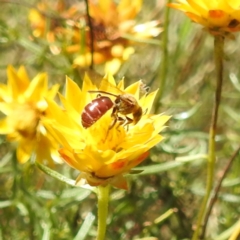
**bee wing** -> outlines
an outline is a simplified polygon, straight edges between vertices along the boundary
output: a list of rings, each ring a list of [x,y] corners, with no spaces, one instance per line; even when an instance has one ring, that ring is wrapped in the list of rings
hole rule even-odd
[[[103,78],[103,76],[95,71],[90,69],[84,72],[86,72],[86,73],[89,77],[93,83],[94,84],[98,87],[99,87]]]
[[[138,96],[138,89],[140,90],[140,94],[143,95],[148,94],[150,87],[149,87],[141,80],[131,85],[125,89],[124,88],[124,78],[120,80],[120,81],[117,85],[114,79],[111,75],[107,75],[103,77],[103,76],[93,70],[87,70],[86,72],[87,74],[90,78],[93,83],[97,86],[99,90],[114,93],[112,94],[118,95],[126,93],[126,92],[136,96],[137,94]]]
[[[118,85],[116,85],[116,83],[113,77],[108,75],[106,75],[102,80],[100,84],[99,90],[106,91],[104,92],[109,92],[116,95],[120,95],[126,93],[122,90],[124,90],[124,86],[123,81],[122,79]]]
[[[132,84],[125,89],[124,88],[124,79],[122,79],[117,86],[114,80],[115,79],[110,79],[110,82],[108,76],[107,76],[103,78],[100,85],[100,90],[107,92],[109,92],[116,95],[129,94],[133,95],[138,102],[142,97],[148,95],[149,87],[145,84],[144,84],[142,80],[139,81]]]
[[[141,90],[141,87],[143,84],[141,80],[130,85],[125,89],[124,86],[124,77],[117,85],[114,80],[113,77],[105,76],[102,80],[100,86],[100,88],[101,90],[111,92],[117,95],[125,94],[125,93],[134,95],[137,99],[139,98],[139,94]]]

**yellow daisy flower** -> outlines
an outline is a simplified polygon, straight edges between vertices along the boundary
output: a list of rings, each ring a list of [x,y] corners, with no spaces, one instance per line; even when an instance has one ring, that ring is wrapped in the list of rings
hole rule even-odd
[[[169,6],[180,10],[184,12],[189,18],[195,22],[200,24],[207,28],[212,34],[224,34],[239,31],[240,29],[240,0],[211,0],[213,1],[205,0],[178,0],[178,3],[170,3]]]
[[[42,117],[46,115],[46,110],[48,106],[45,100],[46,97],[52,99],[54,98],[58,90],[58,85],[54,85],[49,91],[47,85],[48,83],[46,74],[38,74],[31,82],[24,67],[21,66],[17,72],[11,65],[7,69],[8,80],[7,85],[4,84],[0,84],[0,111],[7,116],[0,120],[0,134],[7,135],[7,139],[8,141],[17,143],[17,158],[19,162],[24,163],[29,160],[32,152],[36,152],[36,161],[47,161],[51,164],[52,159],[59,161],[60,159],[57,151],[58,145],[52,137],[47,132],[41,121]]]
[[[47,118],[45,120],[45,125],[54,137],[62,146],[59,152],[63,159],[72,167],[81,172],[76,181],[77,184],[83,184],[87,183],[92,186],[96,186],[110,184],[116,187],[126,189],[127,185],[123,175],[128,173],[131,169],[142,162],[148,155],[148,151],[154,146],[164,139],[159,133],[163,128],[169,116],[159,114],[157,115],[150,114],[153,102],[157,91],[139,97],[142,86],[141,81],[135,83],[124,89],[124,79],[117,86],[111,74],[102,79],[99,89],[94,85],[87,75],[85,76],[82,88],[81,90],[71,79],[67,78],[66,83],[66,96],[60,95],[61,101],[64,107],[63,109],[52,100],[48,100]],[[131,110],[122,107],[122,104],[130,106]],[[108,93],[116,95],[117,96],[109,95]]]

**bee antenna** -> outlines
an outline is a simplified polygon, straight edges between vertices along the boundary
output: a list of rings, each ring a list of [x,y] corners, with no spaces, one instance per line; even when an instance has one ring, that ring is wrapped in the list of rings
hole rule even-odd
[[[109,92],[98,90],[91,90],[87,92],[92,93],[99,93],[100,95],[100,93],[112,96],[117,97],[118,97],[118,96]]]

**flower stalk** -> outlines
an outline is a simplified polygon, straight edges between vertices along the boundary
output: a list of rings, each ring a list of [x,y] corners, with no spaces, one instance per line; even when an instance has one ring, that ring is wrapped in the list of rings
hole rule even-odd
[[[214,190],[213,196],[212,196],[210,201],[209,204],[207,211],[205,215],[205,218],[203,223],[202,232],[200,236],[200,239],[203,239],[205,235],[206,229],[208,223],[209,217],[213,208],[214,204],[217,200],[218,199],[218,195],[220,191],[222,184],[222,183],[230,169],[233,163],[233,162],[239,154],[240,150],[240,145],[235,152],[233,154],[229,160],[228,160],[226,165],[223,171],[223,173],[221,177],[219,179]]]
[[[196,228],[192,240],[198,240],[200,233],[202,229],[202,223],[206,210],[207,206],[213,186],[215,166],[216,159],[215,146],[215,142],[218,114],[221,98],[222,87],[223,77],[223,61],[224,37],[220,35],[216,35],[214,38],[214,53],[215,61],[216,77],[217,83],[215,95],[214,107],[213,107],[211,123],[209,133],[209,146],[208,155],[207,176],[206,193],[201,206],[198,217]]]
[[[155,113],[157,113],[161,105],[161,101],[165,88],[167,75],[168,69],[168,52],[169,36],[168,38],[169,30],[169,24],[170,12],[170,8],[166,8],[165,10],[164,21],[164,31],[162,35],[163,42],[161,44],[162,50],[163,48],[162,58],[162,62],[159,74],[160,82],[159,90],[157,96],[156,95],[156,100]],[[172,0],[168,0],[168,4],[170,4]]]
[[[93,57],[94,51],[94,34],[93,30],[92,21],[91,19],[89,5],[88,0],[85,0],[86,10],[87,18],[89,26],[90,34],[90,46],[91,56],[90,69],[93,69],[94,65],[94,61]]]
[[[108,205],[109,199],[110,185],[106,185],[108,186],[98,186],[98,227],[97,236],[96,240],[104,240],[105,238],[106,230],[106,226],[108,211]]]

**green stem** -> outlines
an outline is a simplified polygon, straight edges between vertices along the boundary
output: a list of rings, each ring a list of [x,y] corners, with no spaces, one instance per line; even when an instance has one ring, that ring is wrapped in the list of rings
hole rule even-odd
[[[89,4],[88,0],[85,0],[86,10],[87,18],[90,31],[90,44],[91,54],[91,58],[90,69],[93,69],[94,63],[93,55],[94,53],[94,35],[92,23],[91,17],[90,15]]]
[[[108,205],[109,199],[110,185],[106,185],[108,186],[99,186],[98,189],[98,229],[97,236],[96,240],[105,240],[106,226],[108,211]]]
[[[199,238],[200,233],[202,230],[202,222],[206,211],[207,205],[209,201],[210,195],[213,187],[214,175],[216,157],[215,154],[215,140],[217,123],[219,106],[220,105],[222,88],[223,76],[223,57],[224,41],[224,37],[220,36],[215,36],[214,41],[214,48],[215,66],[217,79],[217,83],[215,95],[215,100],[212,115],[211,123],[209,133],[209,146],[208,155],[207,176],[207,180],[205,197],[204,198],[199,212],[198,217],[196,228],[196,229],[192,238],[192,240],[198,240]]]
[[[164,31],[162,35],[162,47],[163,51],[162,58],[161,66],[159,75],[160,83],[159,90],[157,94],[156,99],[155,112],[157,112],[161,104],[162,95],[165,88],[166,81],[168,69],[168,47],[169,39],[168,41],[169,25],[170,9],[168,6],[166,9],[165,7],[164,24]],[[167,3],[168,4],[172,1],[170,0],[168,0]]]
[[[227,162],[226,166],[223,170],[223,174],[222,175],[218,181],[214,190],[213,196],[212,196],[207,210],[205,216],[203,223],[202,232],[200,236],[200,239],[203,239],[205,235],[206,229],[211,212],[213,208],[214,204],[217,200],[220,189],[221,189],[222,183],[230,169],[234,160],[239,154],[240,150],[240,145],[231,157]]]

